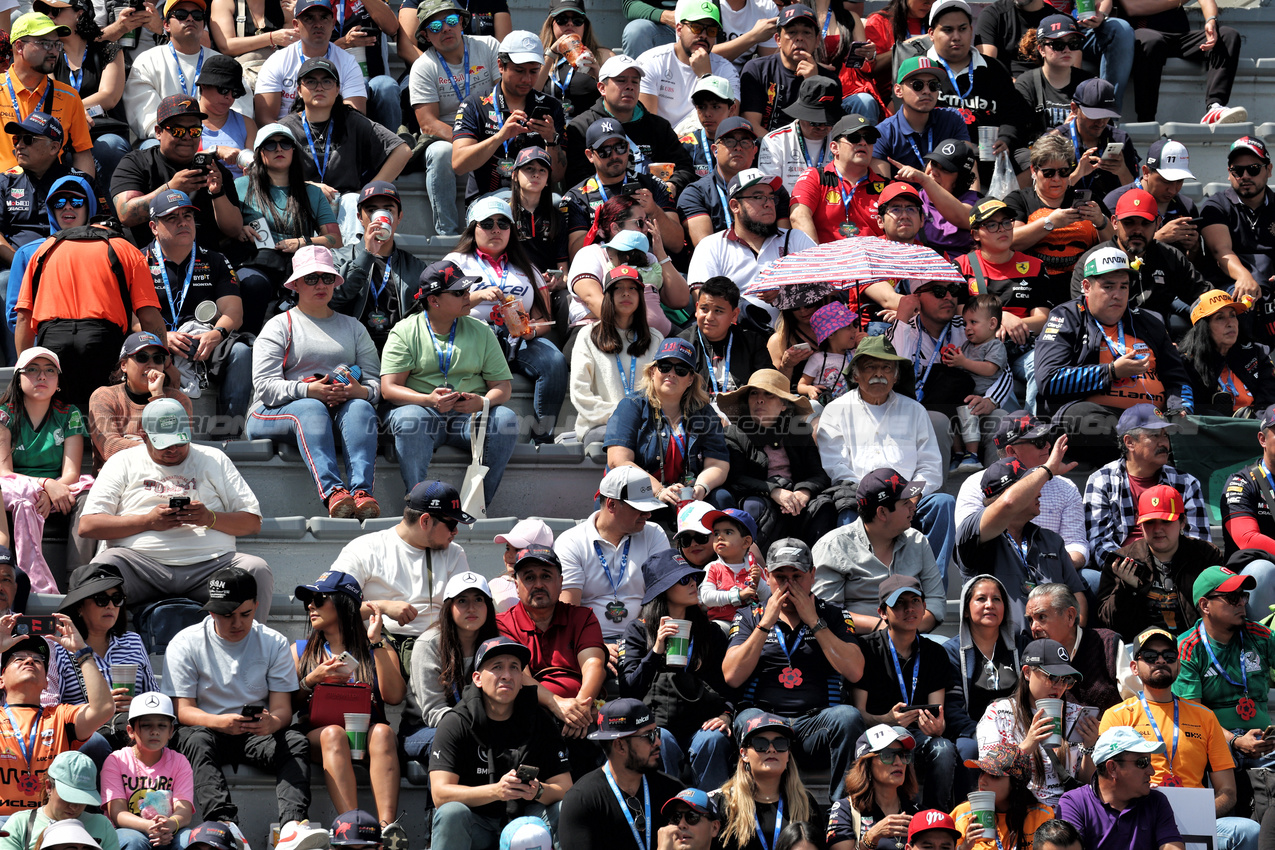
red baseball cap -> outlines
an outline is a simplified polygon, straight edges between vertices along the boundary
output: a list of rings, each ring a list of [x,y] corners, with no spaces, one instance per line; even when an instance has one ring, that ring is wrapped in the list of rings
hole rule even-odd
[[[917,835],[930,830],[938,829],[950,832],[957,842],[963,841],[963,835],[955,826],[953,818],[947,813],[940,810],[931,809],[919,812],[913,816],[909,824],[908,833],[908,844],[912,843]]]
[[[1179,491],[1170,485],[1162,484],[1146,489],[1140,496],[1138,502],[1138,515],[1137,520],[1139,524],[1148,520],[1155,519],[1174,521],[1182,517],[1184,513],[1184,507],[1183,498]]]
[[[1115,216],[1117,220],[1129,217],[1141,217],[1147,220],[1154,221],[1158,215],[1158,205],[1154,197],[1144,189],[1133,188],[1123,194],[1117,202]]]
[[[921,198],[917,189],[909,183],[901,181],[897,181],[889,184],[881,193],[878,200],[878,207],[884,206],[891,201],[901,196],[909,196],[916,201],[917,206],[923,206]]]

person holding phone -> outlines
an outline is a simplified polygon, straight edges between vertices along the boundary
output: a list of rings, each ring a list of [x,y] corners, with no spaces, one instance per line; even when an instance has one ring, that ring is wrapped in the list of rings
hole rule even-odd
[[[1145,189],[1155,199],[1161,215],[1161,223],[1155,234],[1155,240],[1173,245],[1194,260],[1199,259],[1200,229],[1203,225],[1194,201],[1181,191],[1186,180],[1194,180],[1195,176],[1189,168],[1189,152],[1185,144],[1163,136],[1148,148],[1137,179],[1108,194],[1103,205],[1108,209],[1115,209],[1121,195],[1136,188]]]
[[[1139,157],[1126,131],[1111,125],[1122,116],[1116,105],[1115,87],[1103,78],[1091,78],[1080,83],[1075,89],[1066,122],[1053,132],[1071,142],[1076,166],[1069,179],[1073,187],[1090,189],[1095,197],[1101,198],[1123,185],[1132,182],[1138,170]]]

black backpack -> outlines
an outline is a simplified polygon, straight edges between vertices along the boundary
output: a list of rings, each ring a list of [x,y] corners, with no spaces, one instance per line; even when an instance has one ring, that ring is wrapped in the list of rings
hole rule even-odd
[[[34,305],[39,284],[49,256],[65,241],[102,241],[106,243],[109,261],[117,282],[126,317],[133,315],[131,297],[123,268],[110,242],[111,238],[123,238],[121,233],[98,226],[87,225],[78,227],[64,229],[51,236],[55,243],[41,251],[32,272],[31,301]]]

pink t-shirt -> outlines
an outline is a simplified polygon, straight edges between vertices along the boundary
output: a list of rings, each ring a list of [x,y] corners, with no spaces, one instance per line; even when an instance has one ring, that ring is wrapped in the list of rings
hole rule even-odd
[[[139,760],[133,746],[113,752],[107,756],[101,771],[101,788],[104,804],[117,799],[127,800],[128,811],[140,817],[147,792],[158,790],[170,791],[173,800],[185,800],[193,804],[193,776],[192,769],[186,757],[170,748],[165,748],[159,762],[149,767]]]

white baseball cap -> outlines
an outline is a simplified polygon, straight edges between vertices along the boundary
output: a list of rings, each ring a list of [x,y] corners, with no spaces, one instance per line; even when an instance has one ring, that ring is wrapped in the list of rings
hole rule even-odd
[[[638,511],[653,511],[664,507],[665,503],[655,497],[650,475],[637,467],[626,465],[615,468],[606,474],[599,487],[599,494],[604,497],[622,500]]]
[[[43,357],[51,361],[55,368],[61,373],[60,359],[58,355],[50,349],[40,346],[36,346],[27,349],[19,354],[15,366],[16,369],[20,370],[28,365],[35,359]]]
[[[1130,267],[1128,255],[1123,251],[1113,246],[1096,250],[1089,254],[1085,261],[1083,269],[1084,277],[1091,279],[1121,270],[1128,271]]]
[[[481,592],[490,599],[492,595],[487,580],[478,573],[467,571],[452,576],[446,583],[443,596],[444,600],[455,598],[465,591],[473,589]]]
[[[534,63],[544,63],[544,47],[539,37],[529,31],[513,30],[499,44],[498,55],[507,56],[509,62],[515,64]]]
[[[1170,139],[1161,139],[1152,145],[1148,152],[1145,162],[1147,166],[1154,169],[1160,176],[1169,181],[1195,179],[1195,175],[1189,170],[1189,152],[1185,145]]]
[[[1092,756],[1095,765],[1100,765],[1114,757],[1126,752],[1142,754],[1161,754],[1165,752],[1165,745],[1159,742],[1146,740],[1135,728],[1127,726],[1114,726],[1103,733],[1096,742]]]
[[[638,70],[640,78],[646,73],[635,59],[624,54],[617,53],[603,63],[598,72],[599,83],[632,69]]]
[[[552,530],[543,520],[532,518],[521,520],[508,532],[494,537],[493,543],[504,544],[512,546],[516,549],[522,549],[534,545],[553,548],[554,535]]]
[[[677,513],[677,526],[675,538],[686,532],[708,535],[712,533],[712,525],[716,520],[728,517],[725,513],[702,501],[691,501],[684,505]]]
[[[166,716],[176,720],[173,704],[169,697],[159,692],[152,691],[137,695],[131,700],[129,709],[128,718],[130,722],[136,718],[146,716]]]

